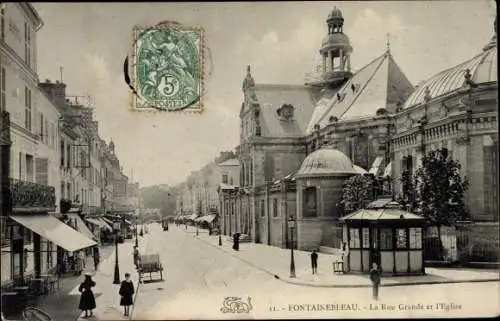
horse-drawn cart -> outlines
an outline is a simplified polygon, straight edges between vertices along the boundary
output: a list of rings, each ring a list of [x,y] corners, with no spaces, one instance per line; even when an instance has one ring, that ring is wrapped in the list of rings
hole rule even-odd
[[[139,259],[138,266],[139,277],[140,281],[143,281],[143,274],[145,273],[149,273],[150,279],[151,281],[152,279],[152,274],[153,272],[161,274],[160,275],[160,280],[163,280],[163,267],[161,263],[159,254],[150,254],[146,255],[140,255]]]

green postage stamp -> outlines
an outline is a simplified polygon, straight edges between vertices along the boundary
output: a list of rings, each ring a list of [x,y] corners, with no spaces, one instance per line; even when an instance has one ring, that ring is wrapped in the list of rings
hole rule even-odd
[[[132,96],[132,106],[133,110],[156,111],[184,111],[199,112],[203,111],[203,82],[204,70],[203,51],[204,36],[203,29],[198,27],[186,27],[174,22],[162,22],[152,27],[134,27],[133,34],[134,40],[133,44],[132,63],[128,71],[131,76],[130,80],[134,92]]]

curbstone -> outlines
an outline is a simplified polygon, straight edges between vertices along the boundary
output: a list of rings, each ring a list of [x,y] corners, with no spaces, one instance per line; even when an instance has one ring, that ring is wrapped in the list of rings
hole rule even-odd
[[[347,284],[315,283],[298,279],[292,279],[288,277],[282,277],[266,269],[236,255],[220,246],[212,244],[211,242],[202,238],[198,238],[207,244],[222,251],[227,253],[245,263],[261,271],[266,273],[283,282],[300,286],[318,287],[325,288],[370,288],[373,286],[368,282],[365,284]],[[403,282],[397,283],[381,284],[380,287],[394,287],[401,286],[424,285],[443,284],[466,283],[491,282],[496,282],[500,281],[500,278],[489,278],[487,279],[474,279],[456,280],[450,279],[438,281],[428,281],[424,280],[415,282]]]

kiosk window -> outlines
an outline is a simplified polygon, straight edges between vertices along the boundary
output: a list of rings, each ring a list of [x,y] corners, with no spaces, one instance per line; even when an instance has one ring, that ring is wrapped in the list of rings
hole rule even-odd
[[[421,228],[412,228],[408,231],[410,231],[410,248],[413,249],[419,249],[421,248],[422,240]]]
[[[366,249],[370,248],[369,235],[369,229],[367,228],[363,228],[362,230],[363,244],[363,248]]]
[[[350,231],[350,243],[349,247],[352,248],[360,248],[359,231],[359,229],[355,228],[351,228]]]
[[[407,236],[406,229],[397,229],[396,232],[397,230],[396,238],[397,236],[396,242],[396,246],[398,249],[402,249],[406,248]]]
[[[380,248],[383,250],[388,250],[392,249],[392,229],[388,228],[383,228],[385,229],[380,229]]]

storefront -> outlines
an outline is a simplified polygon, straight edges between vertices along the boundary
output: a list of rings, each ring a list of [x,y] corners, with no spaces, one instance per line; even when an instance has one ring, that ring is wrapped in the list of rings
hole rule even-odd
[[[11,251],[11,273],[13,278],[24,282],[25,278],[25,271],[38,279],[42,273],[49,272],[47,268],[50,266],[55,267],[55,262],[60,263],[61,258],[56,256],[65,251],[72,254],[84,249],[98,244],[88,237],[65,224],[54,217],[46,214],[34,215],[19,215],[10,215],[11,237],[12,242]]]
[[[400,204],[391,200],[378,200],[370,204],[365,208],[338,219],[343,223],[343,242],[348,245],[348,253],[344,268],[345,272],[358,272],[365,273],[369,271],[373,263],[377,263],[382,269],[384,275],[416,275],[425,274],[423,255],[423,232],[426,222],[425,218],[402,210]]]

